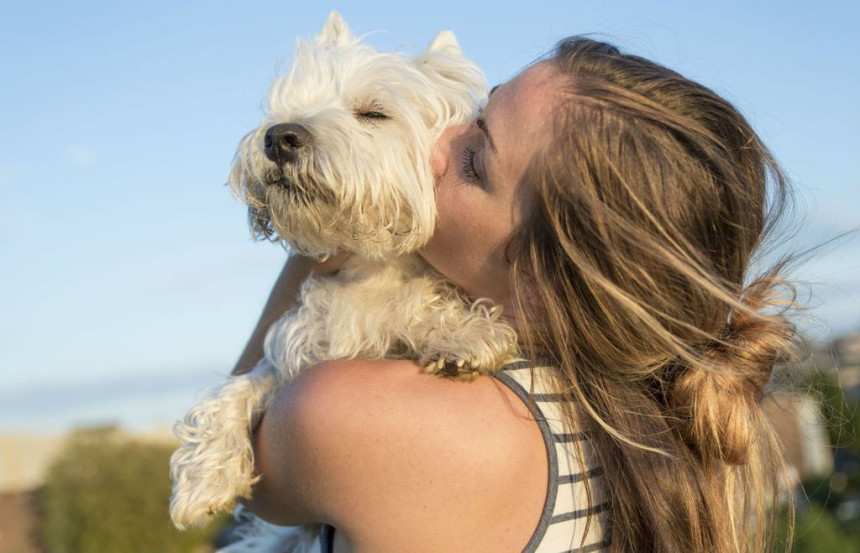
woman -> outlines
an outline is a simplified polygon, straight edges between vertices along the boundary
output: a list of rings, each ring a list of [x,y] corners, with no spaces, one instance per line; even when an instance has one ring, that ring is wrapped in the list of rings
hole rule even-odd
[[[250,507],[262,517],[280,524],[326,523],[334,529],[335,552],[704,551],[765,551],[769,512],[784,473],[778,446],[759,405],[776,358],[788,352],[793,330],[778,310],[779,266],[754,279],[748,266],[782,212],[788,192],[786,179],[743,117],[715,93],[663,67],[587,38],[561,41],[553,55],[496,89],[480,119],[444,132],[432,162],[437,177],[438,229],[421,255],[473,297],[488,297],[503,306],[535,371],[514,368],[467,384],[427,376],[415,362],[358,360],[324,363],[302,375],[279,395],[255,434],[258,466],[263,476]],[[291,260],[277,285],[260,326],[283,309],[310,266]],[[244,358],[260,357],[253,339]]]

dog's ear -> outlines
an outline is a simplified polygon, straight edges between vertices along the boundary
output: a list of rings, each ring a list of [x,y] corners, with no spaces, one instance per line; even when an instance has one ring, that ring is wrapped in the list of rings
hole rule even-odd
[[[325,23],[321,31],[316,38],[317,42],[321,44],[327,42],[329,42],[340,45],[345,45],[356,41],[355,37],[342,17],[337,11],[332,11]]]
[[[443,31],[434,38],[426,49],[413,60],[416,66],[429,80],[438,97],[442,100],[437,111],[424,118],[429,127],[439,131],[446,126],[463,122],[474,116],[479,104],[483,102],[487,94],[487,84],[482,72],[475,64],[465,57],[453,33],[449,31]]]
[[[462,55],[462,51],[458,42],[453,32],[446,30],[440,32],[430,43],[424,53],[437,52],[442,52],[453,55]]]

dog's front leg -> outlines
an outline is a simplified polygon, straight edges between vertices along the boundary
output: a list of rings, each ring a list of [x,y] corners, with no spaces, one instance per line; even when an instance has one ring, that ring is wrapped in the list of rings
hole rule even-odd
[[[256,480],[251,435],[252,428],[280,386],[276,369],[264,359],[249,373],[231,377],[211,391],[189,411],[185,418],[174,426],[174,431],[181,444],[171,457],[170,468],[174,485],[169,514],[178,528],[201,525],[217,514],[228,510],[238,497],[250,497],[252,487]]]
[[[516,332],[501,318],[501,308],[486,300],[470,302],[448,282],[430,277],[424,280],[426,302],[412,303],[416,310],[409,319],[414,322],[408,332],[414,341],[412,346],[419,357],[419,362],[431,372],[445,376],[469,380],[481,374],[491,373],[519,355]]]

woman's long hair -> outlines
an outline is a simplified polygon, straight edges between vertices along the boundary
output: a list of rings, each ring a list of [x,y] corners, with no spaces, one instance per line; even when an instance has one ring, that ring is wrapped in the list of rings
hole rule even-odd
[[[779,444],[760,404],[776,360],[790,353],[794,332],[784,315],[784,301],[791,301],[791,288],[782,278],[783,262],[751,276],[750,261],[760,251],[791,198],[787,179],[741,113],[714,92],[662,66],[591,39],[576,37],[562,41],[549,61],[565,78],[552,143],[535,157],[530,173],[538,199],[531,217],[508,244],[519,308],[540,323],[523,330],[528,348],[550,354],[559,368],[556,386],[571,399],[567,415],[572,426],[589,428],[611,500],[611,549],[620,552],[710,552],[764,551],[769,546],[768,529],[777,494],[785,490],[785,469]]]

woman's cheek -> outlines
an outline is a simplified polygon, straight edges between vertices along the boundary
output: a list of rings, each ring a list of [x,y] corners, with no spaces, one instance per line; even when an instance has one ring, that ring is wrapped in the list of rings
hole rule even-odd
[[[438,186],[438,180],[446,173],[448,166],[448,158],[440,147],[436,145],[433,149],[430,160],[431,169]]]

